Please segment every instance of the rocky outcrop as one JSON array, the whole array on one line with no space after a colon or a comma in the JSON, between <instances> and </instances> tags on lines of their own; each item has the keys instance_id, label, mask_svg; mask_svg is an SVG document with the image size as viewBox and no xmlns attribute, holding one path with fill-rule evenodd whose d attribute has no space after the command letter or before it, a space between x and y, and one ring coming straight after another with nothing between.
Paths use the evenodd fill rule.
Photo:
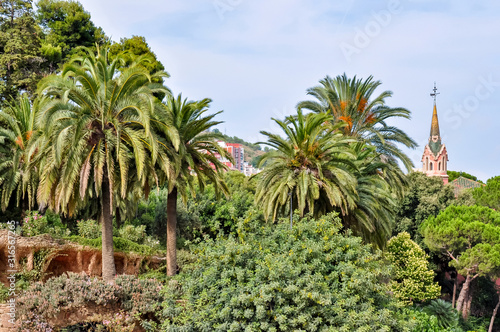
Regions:
<instances>
[{"instance_id":1,"label":"rocky outcrop","mask_svg":"<svg viewBox=\"0 0 500 332\"><path fill-rule=\"evenodd\" d=\"M45 279L55 276L61 275L67 272L84 273L90 276L101 276L102 266L102 257L100 249L89 247L59 239L54 239L48 234L32 237L25 237L17 236L15 248L15 270L20 271L23 269L30 271L34 269L36 255L43 250L44 254L43 261L40 269ZM117 274L123 274L136 275L140 272L141 268L147 267L151 269L157 269L165 258L154 256L145 256L134 253L116 252L114 253ZM7 285L8 255L8 230L0 230L0 281Z\"/></svg>"}]
</instances>

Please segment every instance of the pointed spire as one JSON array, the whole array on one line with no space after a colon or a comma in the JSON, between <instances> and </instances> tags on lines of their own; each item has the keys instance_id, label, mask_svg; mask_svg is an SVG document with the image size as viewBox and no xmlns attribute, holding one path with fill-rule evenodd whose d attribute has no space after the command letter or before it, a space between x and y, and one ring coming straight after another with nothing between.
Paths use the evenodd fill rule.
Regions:
<instances>
[{"instance_id":1,"label":"pointed spire","mask_svg":"<svg viewBox=\"0 0 500 332\"><path fill-rule=\"evenodd\" d=\"M440 134L438 118L436 104L434 103L433 113L432 120L430 135L431 137L434 136L440 136Z\"/></svg>"}]
</instances>

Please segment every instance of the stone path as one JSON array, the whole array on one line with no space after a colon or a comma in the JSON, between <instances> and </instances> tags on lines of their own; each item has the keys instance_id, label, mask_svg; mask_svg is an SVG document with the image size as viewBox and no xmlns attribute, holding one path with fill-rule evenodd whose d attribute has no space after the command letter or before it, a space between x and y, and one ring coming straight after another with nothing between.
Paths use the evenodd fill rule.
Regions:
<instances>
[{"instance_id":1,"label":"stone path","mask_svg":"<svg viewBox=\"0 0 500 332\"><path fill-rule=\"evenodd\" d=\"M9 308L7 304L0 304L0 332L9 332L17 330L7 321L11 318L8 314L9 310Z\"/></svg>"}]
</instances>

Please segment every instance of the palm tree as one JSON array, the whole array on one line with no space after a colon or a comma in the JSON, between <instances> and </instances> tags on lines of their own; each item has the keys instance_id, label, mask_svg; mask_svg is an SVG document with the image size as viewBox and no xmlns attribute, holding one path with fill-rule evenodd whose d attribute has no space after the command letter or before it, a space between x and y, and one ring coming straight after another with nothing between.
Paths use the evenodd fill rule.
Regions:
<instances>
[{"instance_id":1,"label":"palm tree","mask_svg":"<svg viewBox=\"0 0 500 332\"><path fill-rule=\"evenodd\" d=\"M36 115L36 108L31 106L29 98L25 94L16 101L10 104L0 112L0 142L1 146L0 151L0 205L3 212L8 207L14 192L17 206L22 202L23 210L34 207L36 193L38 178L36 170L27 171L27 165L31 158L32 154L28 153L30 145L40 133L37 129L35 121Z\"/></svg>"},{"instance_id":2,"label":"palm tree","mask_svg":"<svg viewBox=\"0 0 500 332\"><path fill-rule=\"evenodd\" d=\"M352 230L354 234L363 237L366 242L375 244L382 249L392 233L398 193L402 193L405 182L405 178L399 167L393 163L381 161L380 154L376 152L376 148L361 142L357 142L351 145L356 158L354 162L356 168L352 170L357 180L356 191L358 195L355 208L351 209L347 214L341 216L344 226Z\"/></svg>"},{"instance_id":3,"label":"palm tree","mask_svg":"<svg viewBox=\"0 0 500 332\"><path fill-rule=\"evenodd\" d=\"M352 172L354 156L350 151L349 144L354 141L343 136L339 130L340 126L326 128L324 123L332 120L332 116L325 113L304 115L299 109L296 117L290 116L284 121L273 119L285 133L285 139L278 135L263 131L261 133L268 137L268 142L261 143L268 145L274 149L263 155L258 165L268 164L258 176L259 180L256 191L256 200L258 204L262 204L265 217L272 216L274 221L278 213L286 208L291 194L293 208L297 208L302 216L306 212L310 212L317 216L338 208L342 214L346 214L356 206L357 197L356 190L357 181Z\"/></svg>"},{"instance_id":4,"label":"palm tree","mask_svg":"<svg viewBox=\"0 0 500 332\"><path fill-rule=\"evenodd\" d=\"M317 101L303 101L298 104L298 108L308 109L318 113L328 113L332 115L334 124L340 122L345 123L343 130L344 134L375 146L378 152L393 160L400 160L409 171L413 166L412 161L397 147L396 143L402 144L409 148L416 148L418 144L402 130L388 124L387 120L398 118L410 119L410 111L402 107L392 108L386 105L386 99L392 96L392 91L385 91L377 96L374 95L375 90L381 85L381 81L374 81L371 75L366 80L358 79L354 76L351 80L344 74L333 79L327 76L320 81L320 85L307 90L308 94L314 97Z\"/></svg>"},{"instance_id":5,"label":"palm tree","mask_svg":"<svg viewBox=\"0 0 500 332\"><path fill-rule=\"evenodd\" d=\"M222 122L212 120L220 112L210 115L206 115L211 99L204 99L200 101L188 101L180 95L176 98L168 96L164 112L156 112L152 124L159 133L165 133L165 124L171 124L177 131L180 141L178 150L171 146L169 137L164 137L159 145L163 148L162 156L168 156L168 160L158 160L160 168L158 172L163 174L163 179L168 181L167 214L167 275L171 276L177 273L176 246L177 202L179 193L186 202L188 190L195 194L194 183L198 184L199 188L203 191L208 181L213 182L217 195L221 192L228 193L227 187L223 180L222 172L228 168L217 159L217 154L231 159L227 152L217 144L216 139L220 138L218 134L208 131L214 126Z\"/></svg>"},{"instance_id":6,"label":"palm tree","mask_svg":"<svg viewBox=\"0 0 500 332\"><path fill-rule=\"evenodd\" d=\"M158 148L155 132L150 129L150 117L158 103L152 93L168 93L168 89L160 85L151 83L153 78L144 67L132 64L129 68L118 70L119 64L124 62L123 56L117 56L112 62L108 62L108 49L98 49L96 54L87 49L85 56L75 58L65 65L61 74L49 76L42 80L39 87L39 95L46 96L40 111L40 125L45 133L42 156L37 161L42 170L38 194L39 201L48 204L53 210L71 215L91 201L97 201L100 208L100 220L102 227L102 275L105 280L112 280L116 273L114 258L112 230L112 219L117 199L126 199L129 192L130 178L135 177L134 185L140 185L146 192L152 186L151 179L155 178L153 165L157 162ZM154 75L165 75L163 72ZM172 144L176 145L175 139Z\"/></svg>"}]
</instances>

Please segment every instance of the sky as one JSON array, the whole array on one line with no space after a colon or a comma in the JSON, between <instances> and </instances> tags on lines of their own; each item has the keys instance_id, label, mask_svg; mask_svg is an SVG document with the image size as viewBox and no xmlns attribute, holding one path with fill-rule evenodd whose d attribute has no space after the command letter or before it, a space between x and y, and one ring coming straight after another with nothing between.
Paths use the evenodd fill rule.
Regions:
<instances>
[{"instance_id":1,"label":"sky","mask_svg":"<svg viewBox=\"0 0 500 332\"><path fill-rule=\"evenodd\" d=\"M437 105L442 141L446 145L449 157L448 170L471 172L483 181L500 174L500 1L436 0L341 1L321 0L310 1L300 0L80 0L85 9L90 12L93 22L115 41L134 35L143 36L171 76L165 83L173 92L193 100L209 97L213 100L211 111L225 111L215 118L225 122L217 127L227 135L239 137L251 142L264 141L261 130L280 133L271 118L281 119L296 112L297 102L309 99L305 91L327 75L334 77L345 73L350 77L366 78L371 75L383 83L375 93L390 90L394 95L386 101L388 106L408 108L412 113L412 120L399 120L391 122L406 132L420 145L416 150L405 150L419 169L424 146L428 142L434 100L430 97L435 81L438 90Z\"/></svg>"}]
</instances>

